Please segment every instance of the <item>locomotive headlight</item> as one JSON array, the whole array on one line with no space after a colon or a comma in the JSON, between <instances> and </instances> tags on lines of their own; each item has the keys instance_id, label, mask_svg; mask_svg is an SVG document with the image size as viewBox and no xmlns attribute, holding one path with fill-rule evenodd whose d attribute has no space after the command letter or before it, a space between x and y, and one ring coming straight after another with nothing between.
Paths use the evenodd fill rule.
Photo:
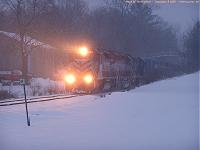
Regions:
<instances>
[{"instance_id":1,"label":"locomotive headlight","mask_svg":"<svg viewBox=\"0 0 200 150\"><path fill-rule=\"evenodd\" d=\"M78 53L83 57L87 57L89 55L89 51L87 47L80 47Z\"/></svg>"},{"instance_id":2,"label":"locomotive headlight","mask_svg":"<svg viewBox=\"0 0 200 150\"><path fill-rule=\"evenodd\" d=\"M64 78L66 83L70 84L70 85L75 83L76 82L76 78L74 74L67 74Z\"/></svg>"},{"instance_id":3,"label":"locomotive headlight","mask_svg":"<svg viewBox=\"0 0 200 150\"><path fill-rule=\"evenodd\" d=\"M93 75L89 74L85 75L83 79L86 84L91 84L93 81Z\"/></svg>"}]
</instances>

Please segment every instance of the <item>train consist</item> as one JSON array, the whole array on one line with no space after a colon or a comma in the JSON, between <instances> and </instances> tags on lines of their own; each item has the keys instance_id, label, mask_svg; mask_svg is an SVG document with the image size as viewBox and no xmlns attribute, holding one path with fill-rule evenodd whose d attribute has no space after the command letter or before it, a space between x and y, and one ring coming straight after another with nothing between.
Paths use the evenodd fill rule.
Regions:
<instances>
[{"instance_id":1,"label":"train consist","mask_svg":"<svg viewBox=\"0 0 200 150\"><path fill-rule=\"evenodd\" d=\"M140 85L149 83L158 80L174 76L173 70L177 69L175 67L167 63L162 63L158 61L151 59L144 59L137 57L133 57L130 55L122 53L111 51L96 49L98 50L90 50L86 47L82 47L77 50L77 53L71 54L72 60L66 67L66 73L64 78L66 85L66 90L77 93L78 92L84 92L88 93L103 92L115 91L124 90L128 90Z\"/></svg>"}]
</instances>

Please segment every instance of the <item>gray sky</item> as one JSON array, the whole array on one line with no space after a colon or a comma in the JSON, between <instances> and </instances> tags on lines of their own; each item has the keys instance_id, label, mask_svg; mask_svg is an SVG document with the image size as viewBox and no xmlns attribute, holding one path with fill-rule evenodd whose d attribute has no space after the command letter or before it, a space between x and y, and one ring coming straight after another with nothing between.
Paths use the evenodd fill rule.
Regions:
<instances>
[{"instance_id":1,"label":"gray sky","mask_svg":"<svg viewBox=\"0 0 200 150\"><path fill-rule=\"evenodd\" d=\"M182 32L183 32L193 25L195 21L197 21L199 18L199 5L198 3L194 4L190 3L182 3L170 4L164 3L166 4L159 4L160 8L154 10L154 13L160 16L167 22L172 25L176 26L179 31ZM102 5L103 0L85 0L85 1L89 2L89 5L94 8L99 6Z\"/></svg>"},{"instance_id":2,"label":"gray sky","mask_svg":"<svg viewBox=\"0 0 200 150\"><path fill-rule=\"evenodd\" d=\"M183 3L181 4L161 4L159 9L155 10L154 13L160 16L166 21L173 25L177 26L180 31L182 32L186 30L194 24L194 22L198 20L199 18L199 5L197 4L189 4Z\"/></svg>"}]
</instances>

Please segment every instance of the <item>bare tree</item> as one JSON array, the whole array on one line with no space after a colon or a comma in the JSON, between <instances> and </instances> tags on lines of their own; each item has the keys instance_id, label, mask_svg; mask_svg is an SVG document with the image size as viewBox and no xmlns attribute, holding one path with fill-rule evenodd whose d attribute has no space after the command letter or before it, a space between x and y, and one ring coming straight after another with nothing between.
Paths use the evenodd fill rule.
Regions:
<instances>
[{"instance_id":1,"label":"bare tree","mask_svg":"<svg viewBox=\"0 0 200 150\"><path fill-rule=\"evenodd\" d=\"M38 0L2 0L4 5L10 9L10 11L13 15L15 19L16 27L16 35L19 40L20 44L20 48L22 56L22 68L23 76L26 82L27 82L28 64L28 56L31 50L36 46L28 35L29 33L30 35L30 29L33 24L33 23L37 16L40 12L40 9Z\"/></svg>"},{"instance_id":2,"label":"bare tree","mask_svg":"<svg viewBox=\"0 0 200 150\"><path fill-rule=\"evenodd\" d=\"M20 48L22 56L22 70L24 82L23 87L24 91L25 103L26 111L27 125L30 126L30 119L28 113L28 109L26 95L26 90L25 85L27 82L28 64L28 56L30 52L30 50L34 48L34 45L31 38L29 36L28 38L29 29L33 23L33 22L35 19L39 9L38 8L38 1L36 0L2 0L11 11L14 14L16 22L16 26L18 35L15 36L19 36ZM33 43L33 47L32 45Z\"/></svg>"}]
</instances>

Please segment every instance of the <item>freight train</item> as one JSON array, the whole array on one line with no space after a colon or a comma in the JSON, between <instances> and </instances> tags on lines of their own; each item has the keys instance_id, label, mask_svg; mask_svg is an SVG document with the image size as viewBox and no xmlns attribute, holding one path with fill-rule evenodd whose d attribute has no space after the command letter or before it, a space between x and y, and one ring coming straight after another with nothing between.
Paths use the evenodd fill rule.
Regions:
<instances>
[{"instance_id":1,"label":"freight train","mask_svg":"<svg viewBox=\"0 0 200 150\"><path fill-rule=\"evenodd\" d=\"M143 59L139 57L134 57L130 55L119 52L98 49L94 50L91 50L86 47L80 47L76 52L71 55L72 60L66 67L66 73L64 78L66 85L66 90L74 93L81 92L89 93L114 91L125 90L133 89L134 87L149 83L154 81L173 76L172 73L172 66L167 63L163 63L156 61L152 59Z\"/></svg>"}]
</instances>

